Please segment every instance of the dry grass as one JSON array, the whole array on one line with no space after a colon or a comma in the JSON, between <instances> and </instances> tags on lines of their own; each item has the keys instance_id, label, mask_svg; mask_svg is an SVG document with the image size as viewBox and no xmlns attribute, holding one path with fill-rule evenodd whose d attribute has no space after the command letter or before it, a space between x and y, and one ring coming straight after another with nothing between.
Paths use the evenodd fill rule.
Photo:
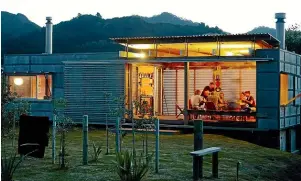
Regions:
<instances>
[{"instance_id":1,"label":"dry grass","mask_svg":"<svg viewBox=\"0 0 301 181\"><path fill-rule=\"evenodd\" d=\"M271 181L277 180L281 181L286 180L301 180L301 156L283 152L273 149L269 149L245 142L218 135L205 135L204 140L205 147L217 146L222 147L222 151L219 157L219 179L214 179L217 180L235 180L236 174L236 162L242 161L242 167L240 173L240 180L258 180ZM114 160L115 156L114 152L115 148L114 135L110 134L110 142L111 154L104 156L105 148L105 131L94 130L89 132L89 151L92 151L92 141L103 146L103 153L98 163L91 163L87 166L82 166L82 134L80 129L68 133L68 148L67 152L70 156L67 157L68 170L59 170L57 165L51 164L51 142L46 151L46 155L44 159L29 158L23 163L21 168L16 171L15 180L24 181L114 181L118 180L112 161ZM160 140L160 173L156 175L152 169L148 180L175 181L188 181L192 180L192 158L188 153L193 150L193 135L188 134L186 135L161 135ZM211 156L206 156L204 163L204 172L205 180L214 180L211 175ZM122 149L131 148L131 142L132 138L129 133L123 140ZM150 150L154 151L154 136L150 135ZM138 134L137 139L137 148L142 148L142 141Z\"/></svg>"}]
</instances>

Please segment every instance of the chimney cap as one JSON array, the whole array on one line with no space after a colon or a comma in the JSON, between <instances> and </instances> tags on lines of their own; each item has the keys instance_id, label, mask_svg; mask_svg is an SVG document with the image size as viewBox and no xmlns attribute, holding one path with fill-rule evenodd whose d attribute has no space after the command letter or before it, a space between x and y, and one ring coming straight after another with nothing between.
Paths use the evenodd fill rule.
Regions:
<instances>
[{"instance_id":1,"label":"chimney cap","mask_svg":"<svg viewBox=\"0 0 301 181\"><path fill-rule=\"evenodd\" d=\"M52 19L53 18L49 16L45 18L47 19L45 20L51 21Z\"/></svg>"},{"instance_id":2,"label":"chimney cap","mask_svg":"<svg viewBox=\"0 0 301 181\"><path fill-rule=\"evenodd\" d=\"M275 18L278 19L286 19L286 13L275 13Z\"/></svg>"}]
</instances>

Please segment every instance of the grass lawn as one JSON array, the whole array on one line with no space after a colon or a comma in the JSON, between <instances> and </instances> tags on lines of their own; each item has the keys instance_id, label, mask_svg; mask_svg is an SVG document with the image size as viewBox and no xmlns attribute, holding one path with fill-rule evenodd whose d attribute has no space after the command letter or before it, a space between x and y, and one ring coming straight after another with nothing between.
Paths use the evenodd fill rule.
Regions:
<instances>
[{"instance_id":1,"label":"grass lawn","mask_svg":"<svg viewBox=\"0 0 301 181\"><path fill-rule=\"evenodd\" d=\"M240 173L240 180L261 180L268 181L277 180L281 181L288 180L301 180L301 156L262 147L242 141L218 135L204 135L204 147L218 146L223 148L219 155L219 179L215 179L211 178L211 156L204 157L204 172L205 180L235 180L236 174L236 163L241 160L242 166ZM115 149L114 135L110 134L110 144L111 154L107 155L102 154L99 163L91 163L87 166L82 166L82 133L78 127L77 130L68 133L68 143L67 152L70 156L67 157L68 170L59 170L57 164L51 164L51 141L46 150L46 155L44 159L27 158L16 172L14 179L21 181L115 181L119 180L115 171L113 161L115 157L114 151ZM155 175L153 167L149 175L149 180L174 181L188 181L192 180L192 158L189 154L193 149L193 134L187 134L185 135L161 135L160 140L160 173ZM99 145L103 145L103 153L105 153L105 131L95 130L89 131L89 151L92 152L92 141ZM129 133L123 140L122 149L131 148L131 142L132 138ZM150 146L149 150L154 150L154 135L150 135ZM137 134L137 149L142 148L142 139Z\"/></svg>"}]
</instances>

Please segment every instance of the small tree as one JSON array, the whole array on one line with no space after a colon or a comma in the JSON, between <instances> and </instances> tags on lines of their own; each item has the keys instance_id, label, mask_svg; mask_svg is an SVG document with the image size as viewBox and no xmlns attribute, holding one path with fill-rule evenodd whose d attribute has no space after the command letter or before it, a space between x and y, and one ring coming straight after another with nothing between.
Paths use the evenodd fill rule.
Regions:
<instances>
[{"instance_id":1,"label":"small tree","mask_svg":"<svg viewBox=\"0 0 301 181\"><path fill-rule=\"evenodd\" d=\"M143 138L143 152L145 152L145 157L147 162L149 161L148 158L149 158L148 149L148 133L150 130L153 131L155 126L155 121L157 118L152 114L153 112L153 108L148 106L148 103L145 101L140 102L138 101L134 101L135 108L136 110L137 108L140 119L137 119L134 124L135 124L135 129L139 129L144 131Z\"/></svg>"},{"instance_id":2,"label":"small tree","mask_svg":"<svg viewBox=\"0 0 301 181\"><path fill-rule=\"evenodd\" d=\"M14 142L15 142L15 131L17 122L16 118L23 114L27 114L30 106L28 102L17 99L19 96L15 93L10 90L10 85L6 81L4 76L2 74L1 91L1 139L5 140L7 138L12 140L11 149L3 140L1 147L1 180L6 181L12 181L14 173L15 173L16 169L20 167L20 165L23 161L27 155L31 154L31 152L18 158L17 153ZM26 144L24 145L19 145L21 146L30 145ZM37 144L29 144L35 146Z\"/></svg>"},{"instance_id":3,"label":"small tree","mask_svg":"<svg viewBox=\"0 0 301 181\"><path fill-rule=\"evenodd\" d=\"M24 114L28 114L30 109L30 105L29 102L21 99L18 98L20 98L17 94L17 93L11 91L10 88L11 87L6 81L4 76L2 76L1 89L1 134L2 138L10 137L8 138L12 139L12 145L14 146L16 126L19 117Z\"/></svg>"},{"instance_id":4,"label":"small tree","mask_svg":"<svg viewBox=\"0 0 301 181\"><path fill-rule=\"evenodd\" d=\"M57 130L57 132L61 135L60 140L60 155L59 153L60 159L60 168L62 168L62 169L66 167L66 159L65 161L66 153L66 139L67 133L72 127L74 123L73 122L71 118L64 115L64 110L66 106L66 102L67 103L65 99L57 99L53 100L53 114L56 120Z\"/></svg>"}]
</instances>

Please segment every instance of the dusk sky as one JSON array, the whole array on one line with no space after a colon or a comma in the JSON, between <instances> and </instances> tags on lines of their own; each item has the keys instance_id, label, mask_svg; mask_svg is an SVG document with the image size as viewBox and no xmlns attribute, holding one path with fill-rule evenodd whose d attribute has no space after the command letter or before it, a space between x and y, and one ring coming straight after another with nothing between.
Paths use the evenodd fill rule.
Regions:
<instances>
[{"instance_id":1,"label":"dusk sky","mask_svg":"<svg viewBox=\"0 0 301 181\"><path fill-rule=\"evenodd\" d=\"M86 14L96 14L98 11L105 19L116 17L127 16L135 14L143 16L150 16L158 14L162 12L169 12L181 17L197 22L203 22L211 26L217 26L226 31L232 33L244 33L258 26L262 26L275 27L274 13L279 12L283 12L287 13L287 26L297 23L301 23L301 12L300 8L301 0L247 0L187 0L183 1L169 0L154 0L150 1L136 0L108 0L104 1L98 0L70 1L72 0L53 0L49 1L41 0L3 0L1 6L1 10L13 13L21 13L25 15L31 20L41 26L44 26L46 16L52 16L55 24L64 21L69 20L77 15L77 13Z\"/></svg>"}]
</instances>

